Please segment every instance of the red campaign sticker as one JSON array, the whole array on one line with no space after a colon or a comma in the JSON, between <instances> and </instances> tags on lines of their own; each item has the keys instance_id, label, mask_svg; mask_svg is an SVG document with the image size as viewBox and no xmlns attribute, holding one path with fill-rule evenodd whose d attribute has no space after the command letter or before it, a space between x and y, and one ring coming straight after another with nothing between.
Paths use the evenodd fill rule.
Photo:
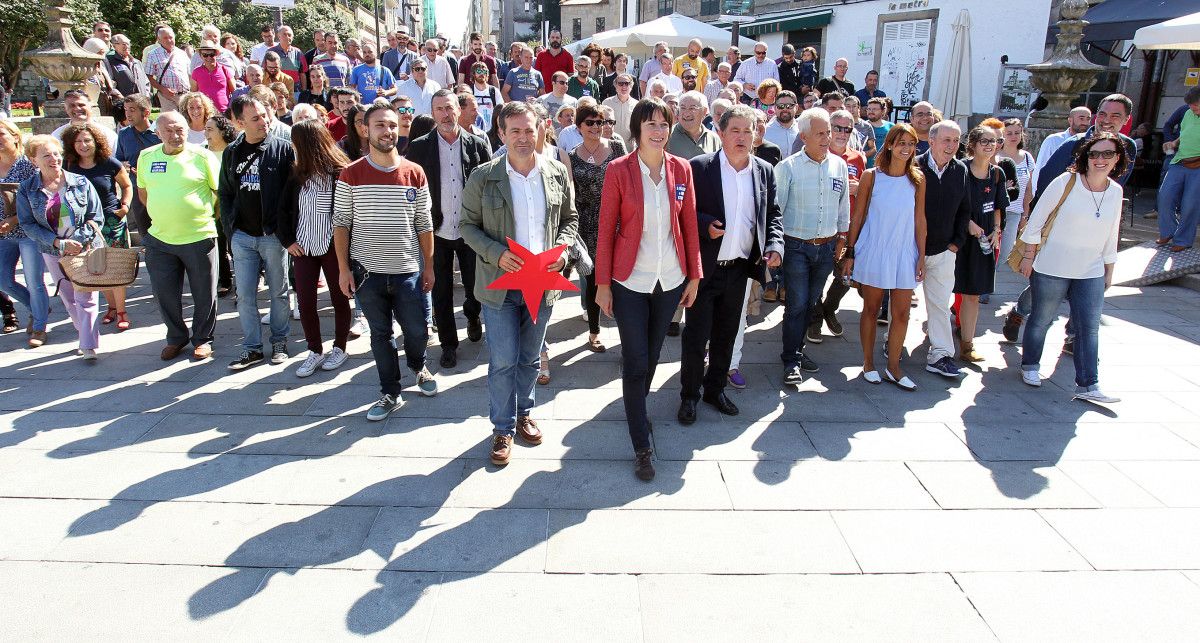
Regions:
<instances>
[{"instance_id":1,"label":"red campaign sticker","mask_svg":"<svg viewBox=\"0 0 1200 643\"><path fill-rule=\"evenodd\" d=\"M536 323L541 301L545 292L552 290L579 291L578 287L558 272L548 271L549 266L558 261L567 245L560 245L536 255L510 238L506 238L509 249L523 261L522 267L517 271L504 274L487 286L487 289L504 290L517 290L521 291L532 320Z\"/></svg>"}]
</instances>

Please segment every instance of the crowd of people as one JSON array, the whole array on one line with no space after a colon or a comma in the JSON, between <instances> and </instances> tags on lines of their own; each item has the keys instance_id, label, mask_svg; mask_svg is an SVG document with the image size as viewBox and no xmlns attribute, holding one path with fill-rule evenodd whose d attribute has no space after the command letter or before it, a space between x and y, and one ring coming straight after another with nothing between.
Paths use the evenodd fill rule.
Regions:
<instances>
[{"instance_id":1,"label":"crowd of people","mask_svg":"<svg viewBox=\"0 0 1200 643\"><path fill-rule=\"evenodd\" d=\"M122 128L115 133L97 122L85 91L65 95L71 122L55 134L27 137L9 120L0 121L0 178L17 184L16 216L0 222L0 290L29 310L28 344L47 343L48 273L76 330L81 359L96 361L104 324L120 332L133 326L122 291L76 292L57 261L103 244L128 247L131 229L138 233L154 297L167 331L161 359L212 357L219 297L234 297L244 339L228 369L287 363L290 323L299 319L308 348L295 376L342 367L349 339L368 334L382 393L366 416L381 421L403 404L399 348L421 396L439 393L426 350L435 331L441 371L456 368L460 340L453 283L461 274L466 340L489 342L488 407L494 433L490 460L500 466L511 460L515 439L536 446L543 436L532 413L537 387L551 382L546 330L559 290L529 302L522 291L487 287L525 264L508 239L536 255L566 246L548 270L578 277L590 351L602 352L601 315L614 318L620 339L623 401L639 479L655 476L646 399L667 337L682 336L680 423L697 422L701 402L724 415L740 413L726 389L750 386L739 367L748 314L763 302L783 305L780 358L783 384L794 387L819 368L812 346L844 331L837 314L844 295L856 288L863 301L859 324L863 382L916 390L902 358L914 293L920 286L928 314L926 371L957 380L986 355L975 345L978 315L1013 247L1021 248L1016 269L1030 284L1005 319L1004 336L1015 343L1023 333L1021 379L1036 387L1047 330L1065 299L1071 308L1065 352L1073 356L1078 400L1116 403L1099 388L1097 326L1116 256L1123 183L1129 176L1133 142L1119 132L1133 113L1131 100L1117 93L1072 113L1070 128L1028 153L1021 120L988 119L965 132L926 101L911 106L909 122L892 122L894 108L872 69L857 92L844 58L822 79L817 50L787 46L775 61L761 43L745 61L733 46L722 60L696 39L676 58L662 42L635 77L626 54L592 46L572 57L554 30L545 49L514 43L505 62L479 34L470 36L469 53L455 60L437 38L419 43L402 30L388 34L388 50L320 30L309 52L296 47L290 27L267 28L246 57L237 38L207 27L193 57L179 49L169 26L136 60L127 38L100 23L96 31ZM1163 244L1190 248L1197 221L1200 93L1192 90L1160 197ZM332 343L324 337L316 300L325 285L334 311ZM4 332L20 330L14 307L5 297ZM270 309L261 318L257 294L263 278ZM185 277L193 308L188 326L183 303ZM888 329L881 353L875 337L880 326Z\"/></svg>"}]
</instances>

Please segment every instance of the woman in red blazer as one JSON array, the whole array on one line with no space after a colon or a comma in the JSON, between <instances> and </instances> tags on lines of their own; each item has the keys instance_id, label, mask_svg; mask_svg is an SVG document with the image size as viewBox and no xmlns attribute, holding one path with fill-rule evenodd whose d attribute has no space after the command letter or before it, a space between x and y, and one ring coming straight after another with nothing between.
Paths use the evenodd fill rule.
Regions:
<instances>
[{"instance_id":1,"label":"woman in red blazer","mask_svg":"<svg viewBox=\"0 0 1200 643\"><path fill-rule=\"evenodd\" d=\"M693 180L689 162L664 152L673 122L672 112L660 99L650 98L640 100L631 113L631 132L637 151L612 161L607 168L602 195L595 271L597 288L596 301L605 314L616 319L621 342L623 396L629 430L635 452L635 474L644 481L654 477L646 399L670 321L678 305L689 307L693 301L702 275Z\"/></svg>"}]
</instances>

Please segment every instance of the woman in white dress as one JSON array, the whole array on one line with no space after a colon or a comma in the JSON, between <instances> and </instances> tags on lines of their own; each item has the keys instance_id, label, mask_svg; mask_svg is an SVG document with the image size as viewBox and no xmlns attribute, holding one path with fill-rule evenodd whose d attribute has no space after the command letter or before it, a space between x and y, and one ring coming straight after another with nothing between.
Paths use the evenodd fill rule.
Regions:
<instances>
[{"instance_id":1,"label":"woman in white dress","mask_svg":"<svg viewBox=\"0 0 1200 643\"><path fill-rule=\"evenodd\" d=\"M908 124L897 124L887 135L874 167L866 171L860 179L848 237L848 248L843 266L846 275L859 284L864 303L860 321L860 339L863 350L863 379L877 385L884 378L905 390L912 391L917 387L901 370L900 362L913 292L924 276L925 219L924 208L925 189L922 172L914 163L917 140L916 131ZM890 293L891 328L888 335L887 362L882 379L874 364L875 324L885 293Z\"/></svg>"}]
</instances>

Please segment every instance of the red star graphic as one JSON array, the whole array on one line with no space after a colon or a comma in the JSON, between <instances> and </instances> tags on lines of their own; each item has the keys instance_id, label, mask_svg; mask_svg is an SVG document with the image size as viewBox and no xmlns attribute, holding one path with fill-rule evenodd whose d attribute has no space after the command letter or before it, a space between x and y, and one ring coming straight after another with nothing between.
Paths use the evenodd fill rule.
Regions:
<instances>
[{"instance_id":1,"label":"red star graphic","mask_svg":"<svg viewBox=\"0 0 1200 643\"><path fill-rule=\"evenodd\" d=\"M509 249L521 258L523 264L520 270L504 274L487 286L488 289L507 290L521 290L532 320L536 323L542 297L545 292L551 290L579 291L578 287L558 272L549 271L548 267L558 261L567 245L560 245L536 255L510 238L506 238Z\"/></svg>"}]
</instances>

